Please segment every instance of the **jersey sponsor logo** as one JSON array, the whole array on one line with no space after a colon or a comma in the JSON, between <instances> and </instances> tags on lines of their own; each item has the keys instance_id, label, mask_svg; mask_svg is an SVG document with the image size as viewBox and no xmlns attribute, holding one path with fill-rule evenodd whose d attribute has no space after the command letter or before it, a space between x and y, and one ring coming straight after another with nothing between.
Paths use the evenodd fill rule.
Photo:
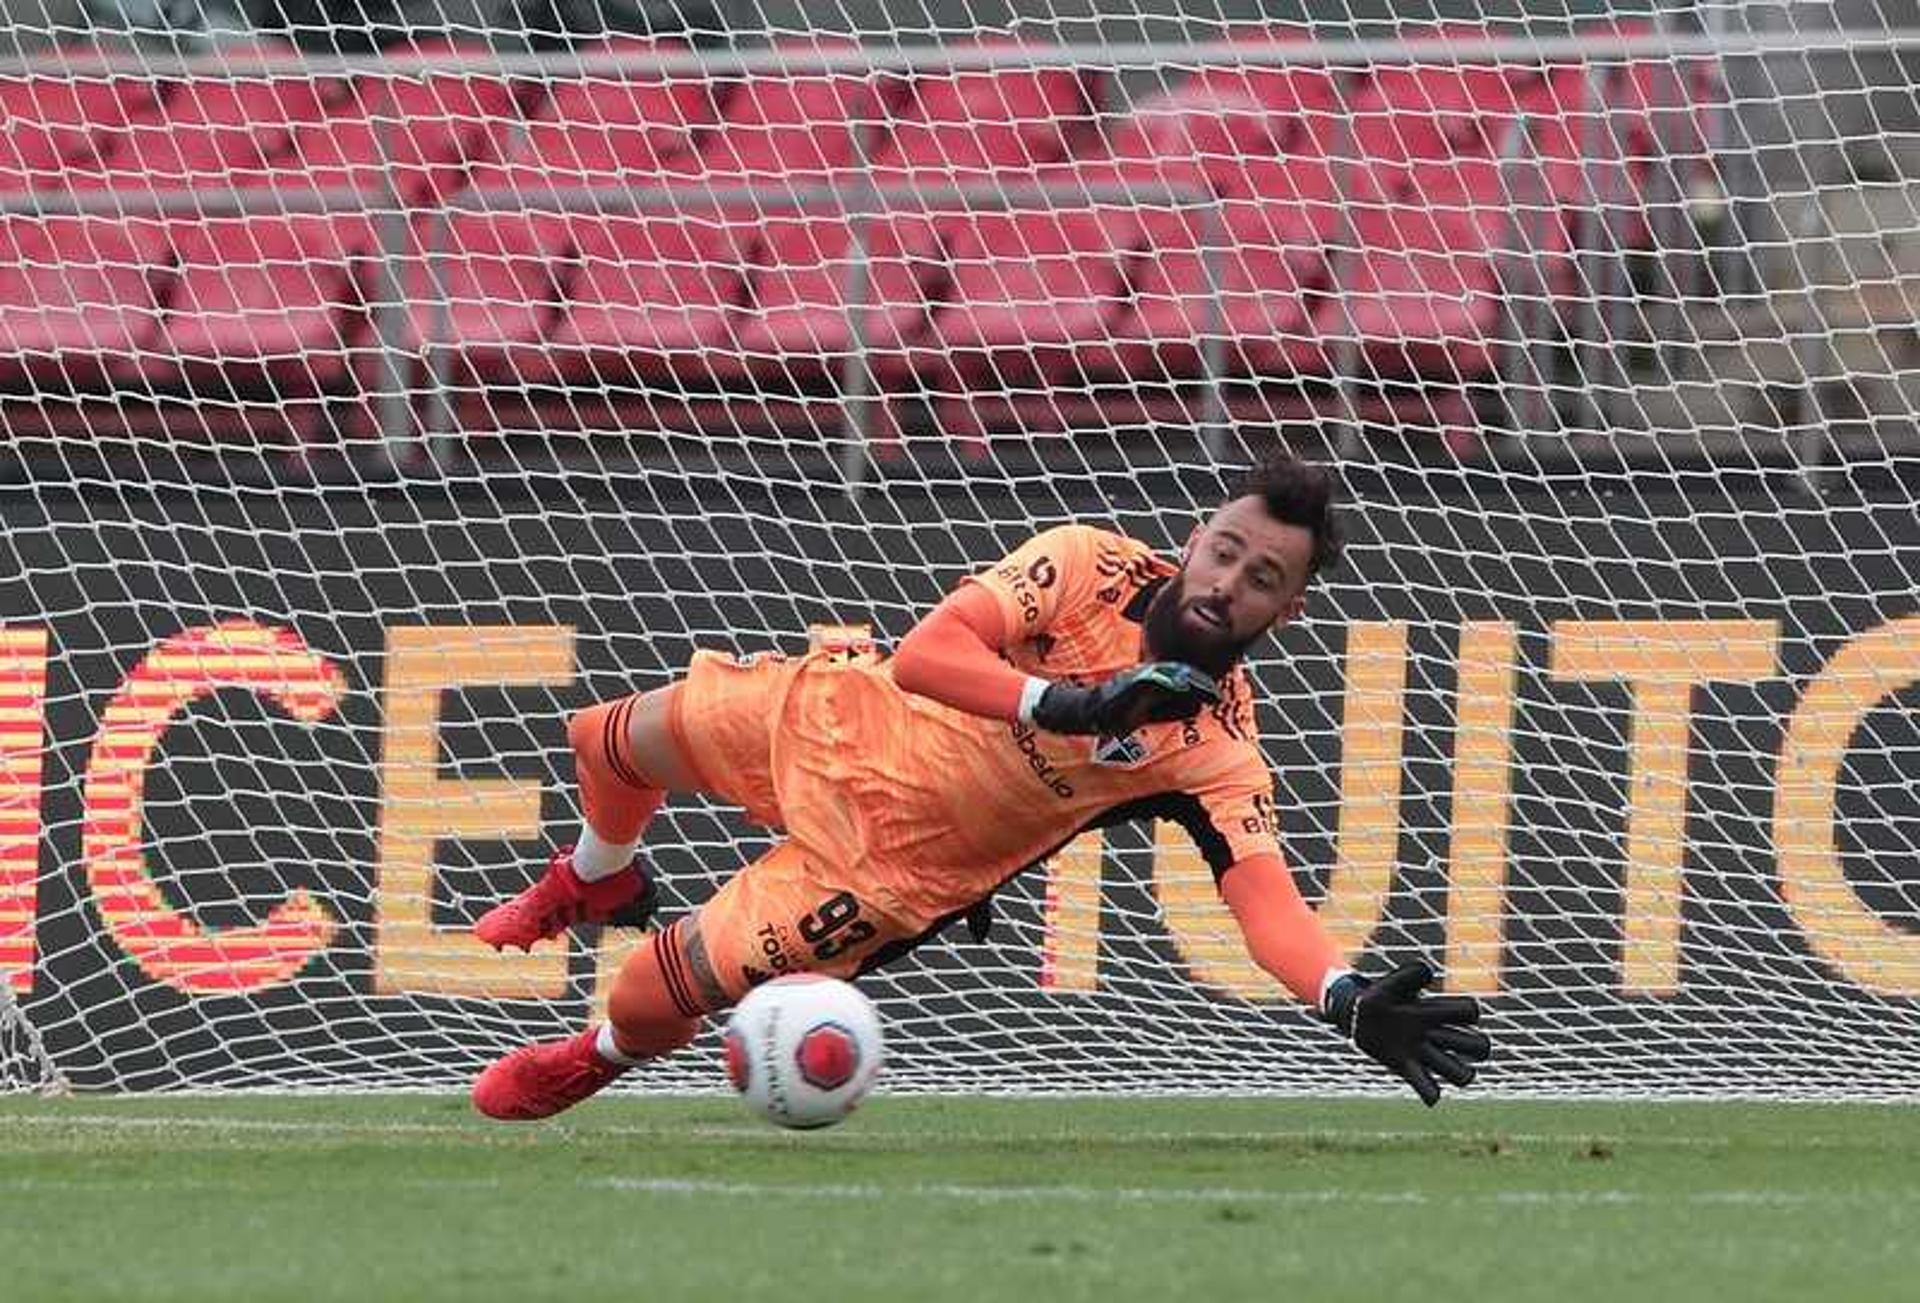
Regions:
<instances>
[{"instance_id":1,"label":"jersey sponsor logo","mask_svg":"<svg viewBox=\"0 0 1920 1303\"><path fill-rule=\"evenodd\" d=\"M1058 797L1065 799L1074 797L1074 789L1061 772L1056 764L1040 750L1037 731L1025 723L1015 721L1010 726L1010 735L1025 758L1029 767L1045 786Z\"/></svg>"},{"instance_id":2,"label":"jersey sponsor logo","mask_svg":"<svg viewBox=\"0 0 1920 1303\"><path fill-rule=\"evenodd\" d=\"M772 970L770 974L750 963L742 963L742 975L750 985L756 985L772 977L805 970L802 961L793 945L789 930L769 921L758 929L754 938L760 959Z\"/></svg>"},{"instance_id":3,"label":"jersey sponsor logo","mask_svg":"<svg viewBox=\"0 0 1920 1303\"><path fill-rule=\"evenodd\" d=\"M1145 586L1156 577L1154 560L1151 556L1142 554L1126 562L1117 556L1111 557L1112 569L1108 565L1109 557L1103 556L1097 567L1099 572L1113 581L1096 592L1097 601L1107 605L1116 605L1125 597Z\"/></svg>"},{"instance_id":4,"label":"jersey sponsor logo","mask_svg":"<svg viewBox=\"0 0 1920 1303\"><path fill-rule=\"evenodd\" d=\"M1050 588L1057 580L1057 570L1050 557L1042 556L1024 570L1016 563L1003 564L994 572L1007 586L1008 592L1020 609L1022 622L1028 625L1036 624L1040 615L1040 600L1035 591Z\"/></svg>"},{"instance_id":5,"label":"jersey sponsor logo","mask_svg":"<svg viewBox=\"0 0 1920 1303\"><path fill-rule=\"evenodd\" d=\"M1242 830L1249 834L1279 837L1279 822L1275 802L1269 794L1255 794L1252 798L1253 814L1242 819Z\"/></svg>"},{"instance_id":6,"label":"jersey sponsor logo","mask_svg":"<svg viewBox=\"0 0 1920 1303\"><path fill-rule=\"evenodd\" d=\"M1093 763L1106 767L1127 768L1137 767L1148 759L1149 749L1137 733L1117 738L1095 738L1092 756Z\"/></svg>"}]
</instances>

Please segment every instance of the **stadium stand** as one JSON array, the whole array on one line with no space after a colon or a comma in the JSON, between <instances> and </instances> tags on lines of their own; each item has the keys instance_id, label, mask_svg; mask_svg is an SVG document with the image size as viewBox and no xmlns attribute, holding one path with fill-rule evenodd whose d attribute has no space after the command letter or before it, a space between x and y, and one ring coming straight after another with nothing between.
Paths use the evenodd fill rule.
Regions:
<instances>
[{"instance_id":1,"label":"stadium stand","mask_svg":"<svg viewBox=\"0 0 1920 1303\"><path fill-rule=\"evenodd\" d=\"M857 362L891 402L933 401L943 424L967 433L975 400L1030 399L1022 424L1046 423L1058 393L1172 392L1216 376L1259 385L1360 377L1375 385L1465 387L1496 372L1516 302L1540 308L1573 283L1579 249L1650 238L1637 197L1656 156L1701 146L1687 85L1668 68L1434 66L1332 72L1308 68L1207 67L1103 122L1088 78L1070 69L1013 68L915 77L763 72L726 82L597 75L530 87L474 75L214 79L173 85L38 75L1 82L0 184L19 192L53 172L76 210L8 216L0 272L0 383L43 391L295 397L348 394L373 382L380 347L399 345L421 385L545 392L832 393ZM378 330L380 305L396 284L405 300L403 330ZM602 50L654 49L646 38L613 38Z\"/></svg>"}]
</instances>

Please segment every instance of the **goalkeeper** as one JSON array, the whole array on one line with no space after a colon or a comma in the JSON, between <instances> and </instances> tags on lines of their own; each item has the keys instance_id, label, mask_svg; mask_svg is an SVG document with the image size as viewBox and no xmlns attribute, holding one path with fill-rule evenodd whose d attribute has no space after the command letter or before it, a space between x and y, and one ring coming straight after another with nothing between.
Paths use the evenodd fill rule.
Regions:
<instances>
[{"instance_id":1,"label":"goalkeeper","mask_svg":"<svg viewBox=\"0 0 1920 1303\"><path fill-rule=\"evenodd\" d=\"M502 1120L546 1118L590 1096L632 1067L689 1044L701 1021L776 974L804 971L850 976L893 960L986 900L1003 883L1089 828L1154 817L1175 820L1197 841L1254 961L1433 1105L1444 1082L1465 1086L1490 1050L1472 999L1422 995L1432 971L1413 963L1373 983L1349 971L1295 886L1280 853L1271 778L1257 745L1249 683L1238 664L1250 645L1301 613L1312 574L1338 561L1342 533L1326 471L1283 456L1260 465L1190 538L1178 567L1132 539L1086 526L1051 528L960 586L906 636L891 659L831 653L742 659L701 651L678 683L582 711L569 722L586 822L577 845L556 853L540 881L475 924L484 943L527 948L580 922L645 921L656 891L633 858L647 824L671 792L700 792L729 801L787 838L726 882L706 904L656 933L626 961L610 994L608 1022L571 1038L521 1047L486 1069L473 1087L477 1109Z\"/></svg>"}]
</instances>

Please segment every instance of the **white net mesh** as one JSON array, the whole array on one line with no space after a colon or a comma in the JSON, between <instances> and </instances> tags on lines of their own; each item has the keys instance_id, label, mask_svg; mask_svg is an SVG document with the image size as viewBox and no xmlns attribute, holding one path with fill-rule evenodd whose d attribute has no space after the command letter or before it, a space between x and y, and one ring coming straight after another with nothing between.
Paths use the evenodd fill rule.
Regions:
<instances>
[{"instance_id":1,"label":"white net mesh","mask_svg":"<svg viewBox=\"0 0 1920 1303\"><path fill-rule=\"evenodd\" d=\"M1689 6L1578 15L1330 4L1266 15L1042 3L984 16L945 6L394 11L348 25L288 9L211 14L191 40L130 8L10 28L23 53L0 74L0 402L7 438L0 650L0 969L59 1070L81 1087L455 1085L502 1048L592 1017L632 933L583 934L533 957L494 957L464 931L574 834L566 713L671 678L696 647L797 650L811 625L857 622L895 639L958 578L1061 520L1107 522L1172 551L1220 493L1221 471L1279 442L1340 466L1358 538L1302 621L1254 660L1290 857L1339 939L1369 968L1423 954L1492 1009L1495 1089L1587 1093L1901 1095L1914 1081L1920 959L1915 314L1920 222L1908 176L1916 110L1902 8ZM1090 836L1002 891L984 941L958 929L870 983L889 1021L895 1085L961 1089L1364 1089L1381 1082L1247 964L1200 857L1167 826ZM729 811L676 804L648 839L674 917L768 843ZM723 1078L707 1045L643 1073L652 1087L717 1087ZM32 1083L16 1039L0 1040L0 1088Z\"/></svg>"}]
</instances>

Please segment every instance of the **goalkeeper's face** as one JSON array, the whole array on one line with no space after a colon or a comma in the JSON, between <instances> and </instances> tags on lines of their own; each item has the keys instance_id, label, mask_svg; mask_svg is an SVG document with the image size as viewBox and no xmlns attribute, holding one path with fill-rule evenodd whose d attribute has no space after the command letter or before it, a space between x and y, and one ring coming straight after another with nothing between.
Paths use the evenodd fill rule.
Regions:
<instances>
[{"instance_id":1,"label":"goalkeeper's face","mask_svg":"<svg viewBox=\"0 0 1920 1303\"><path fill-rule=\"evenodd\" d=\"M1146 614L1143 633L1153 659L1183 661L1218 677L1231 670L1254 642L1301 613L1315 541L1310 530L1273 519L1259 498L1245 497L1227 503L1190 538L1179 572L1156 594Z\"/></svg>"}]
</instances>

